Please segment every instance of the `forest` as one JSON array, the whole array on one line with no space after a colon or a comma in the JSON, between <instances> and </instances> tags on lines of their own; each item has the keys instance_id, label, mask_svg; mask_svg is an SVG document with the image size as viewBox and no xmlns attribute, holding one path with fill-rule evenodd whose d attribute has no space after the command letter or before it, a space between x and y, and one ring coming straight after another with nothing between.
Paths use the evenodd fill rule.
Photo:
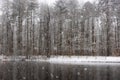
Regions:
<instances>
[{"instance_id":1,"label":"forest","mask_svg":"<svg viewBox=\"0 0 120 80\"><path fill-rule=\"evenodd\" d=\"M3 0L1 1L0 12L0 54L7 55L26 55L24 56L33 55L44 55L50 57L48 56L55 55L66 55L71 56L69 55L96 56L120 56L120 0L96 0L92 3L88 1L83 4L76 0L56 0L56 2L52 5L50 5L46 3L40 3L39 0Z\"/></svg>"}]
</instances>

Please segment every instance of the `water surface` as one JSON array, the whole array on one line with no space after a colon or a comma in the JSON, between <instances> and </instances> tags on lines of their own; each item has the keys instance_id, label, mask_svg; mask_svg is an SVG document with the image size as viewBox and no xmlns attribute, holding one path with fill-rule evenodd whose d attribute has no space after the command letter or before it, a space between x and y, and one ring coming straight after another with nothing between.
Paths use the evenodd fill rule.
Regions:
<instances>
[{"instance_id":1,"label":"water surface","mask_svg":"<svg viewBox=\"0 0 120 80\"><path fill-rule=\"evenodd\" d=\"M48 63L32 62L1 62L0 65L0 80L120 80L120 66L112 65L69 65L53 64Z\"/></svg>"}]
</instances>

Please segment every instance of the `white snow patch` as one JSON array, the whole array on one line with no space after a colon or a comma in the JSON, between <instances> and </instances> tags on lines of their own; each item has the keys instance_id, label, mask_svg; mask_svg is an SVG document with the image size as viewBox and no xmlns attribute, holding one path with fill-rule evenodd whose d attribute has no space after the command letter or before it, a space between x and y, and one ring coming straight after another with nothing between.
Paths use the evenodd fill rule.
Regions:
<instances>
[{"instance_id":1,"label":"white snow patch","mask_svg":"<svg viewBox=\"0 0 120 80\"><path fill-rule=\"evenodd\" d=\"M48 58L45 56L30 56L29 60L28 58L27 60L25 56L5 56L1 55L0 57L0 61L31 61L42 62L46 62L58 64L81 64L79 65L83 64L86 65L91 64L89 65L94 65L99 64L97 65L102 64L102 65L106 64L110 64L111 66L111 64L120 65L120 57L116 57L110 56L109 57L103 56L51 56Z\"/></svg>"},{"instance_id":2,"label":"white snow patch","mask_svg":"<svg viewBox=\"0 0 120 80\"><path fill-rule=\"evenodd\" d=\"M92 56L69 56L71 57L67 56L57 56L59 57L55 56L53 56L49 58L49 62L54 63L120 63L120 57L112 57L98 56L94 56L96 57Z\"/></svg>"}]
</instances>

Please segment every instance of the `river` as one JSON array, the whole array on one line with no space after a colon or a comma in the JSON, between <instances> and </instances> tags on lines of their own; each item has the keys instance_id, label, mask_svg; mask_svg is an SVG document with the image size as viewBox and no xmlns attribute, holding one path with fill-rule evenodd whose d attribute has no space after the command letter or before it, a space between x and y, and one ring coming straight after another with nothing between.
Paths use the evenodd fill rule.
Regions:
<instances>
[{"instance_id":1,"label":"river","mask_svg":"<svg viewBox=\"0 0 120 80\"><path fill-rule=\"evenodd\" d=\"M49 63L33 62L26 62L23 61L19 62L0 62L0 80L120 80L120 66L118 65L72 65L66 64L68 65L62 64L55 64Z\"/></svg>"}]
</instances>

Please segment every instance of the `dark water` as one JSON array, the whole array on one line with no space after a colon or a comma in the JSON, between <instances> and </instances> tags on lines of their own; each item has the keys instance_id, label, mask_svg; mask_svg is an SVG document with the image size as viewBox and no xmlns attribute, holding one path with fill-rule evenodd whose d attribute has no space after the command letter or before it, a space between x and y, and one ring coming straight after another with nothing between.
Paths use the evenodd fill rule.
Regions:
<instances>
[{"instance_id":1,"label":"dark water","mask_svg":"<svg viewBox=\"0 0 120 80\"><path fill-rule=\"evenodd\" d=\"M94 66L73 65L62 65L46 63L29 62L15 62L17 63L9 62L3 62L5 63L0 63L0 80L120 80L120 66L110 66L112 65L104 66L95 66L94 64Z\"/></svg>"}]
</instances>

